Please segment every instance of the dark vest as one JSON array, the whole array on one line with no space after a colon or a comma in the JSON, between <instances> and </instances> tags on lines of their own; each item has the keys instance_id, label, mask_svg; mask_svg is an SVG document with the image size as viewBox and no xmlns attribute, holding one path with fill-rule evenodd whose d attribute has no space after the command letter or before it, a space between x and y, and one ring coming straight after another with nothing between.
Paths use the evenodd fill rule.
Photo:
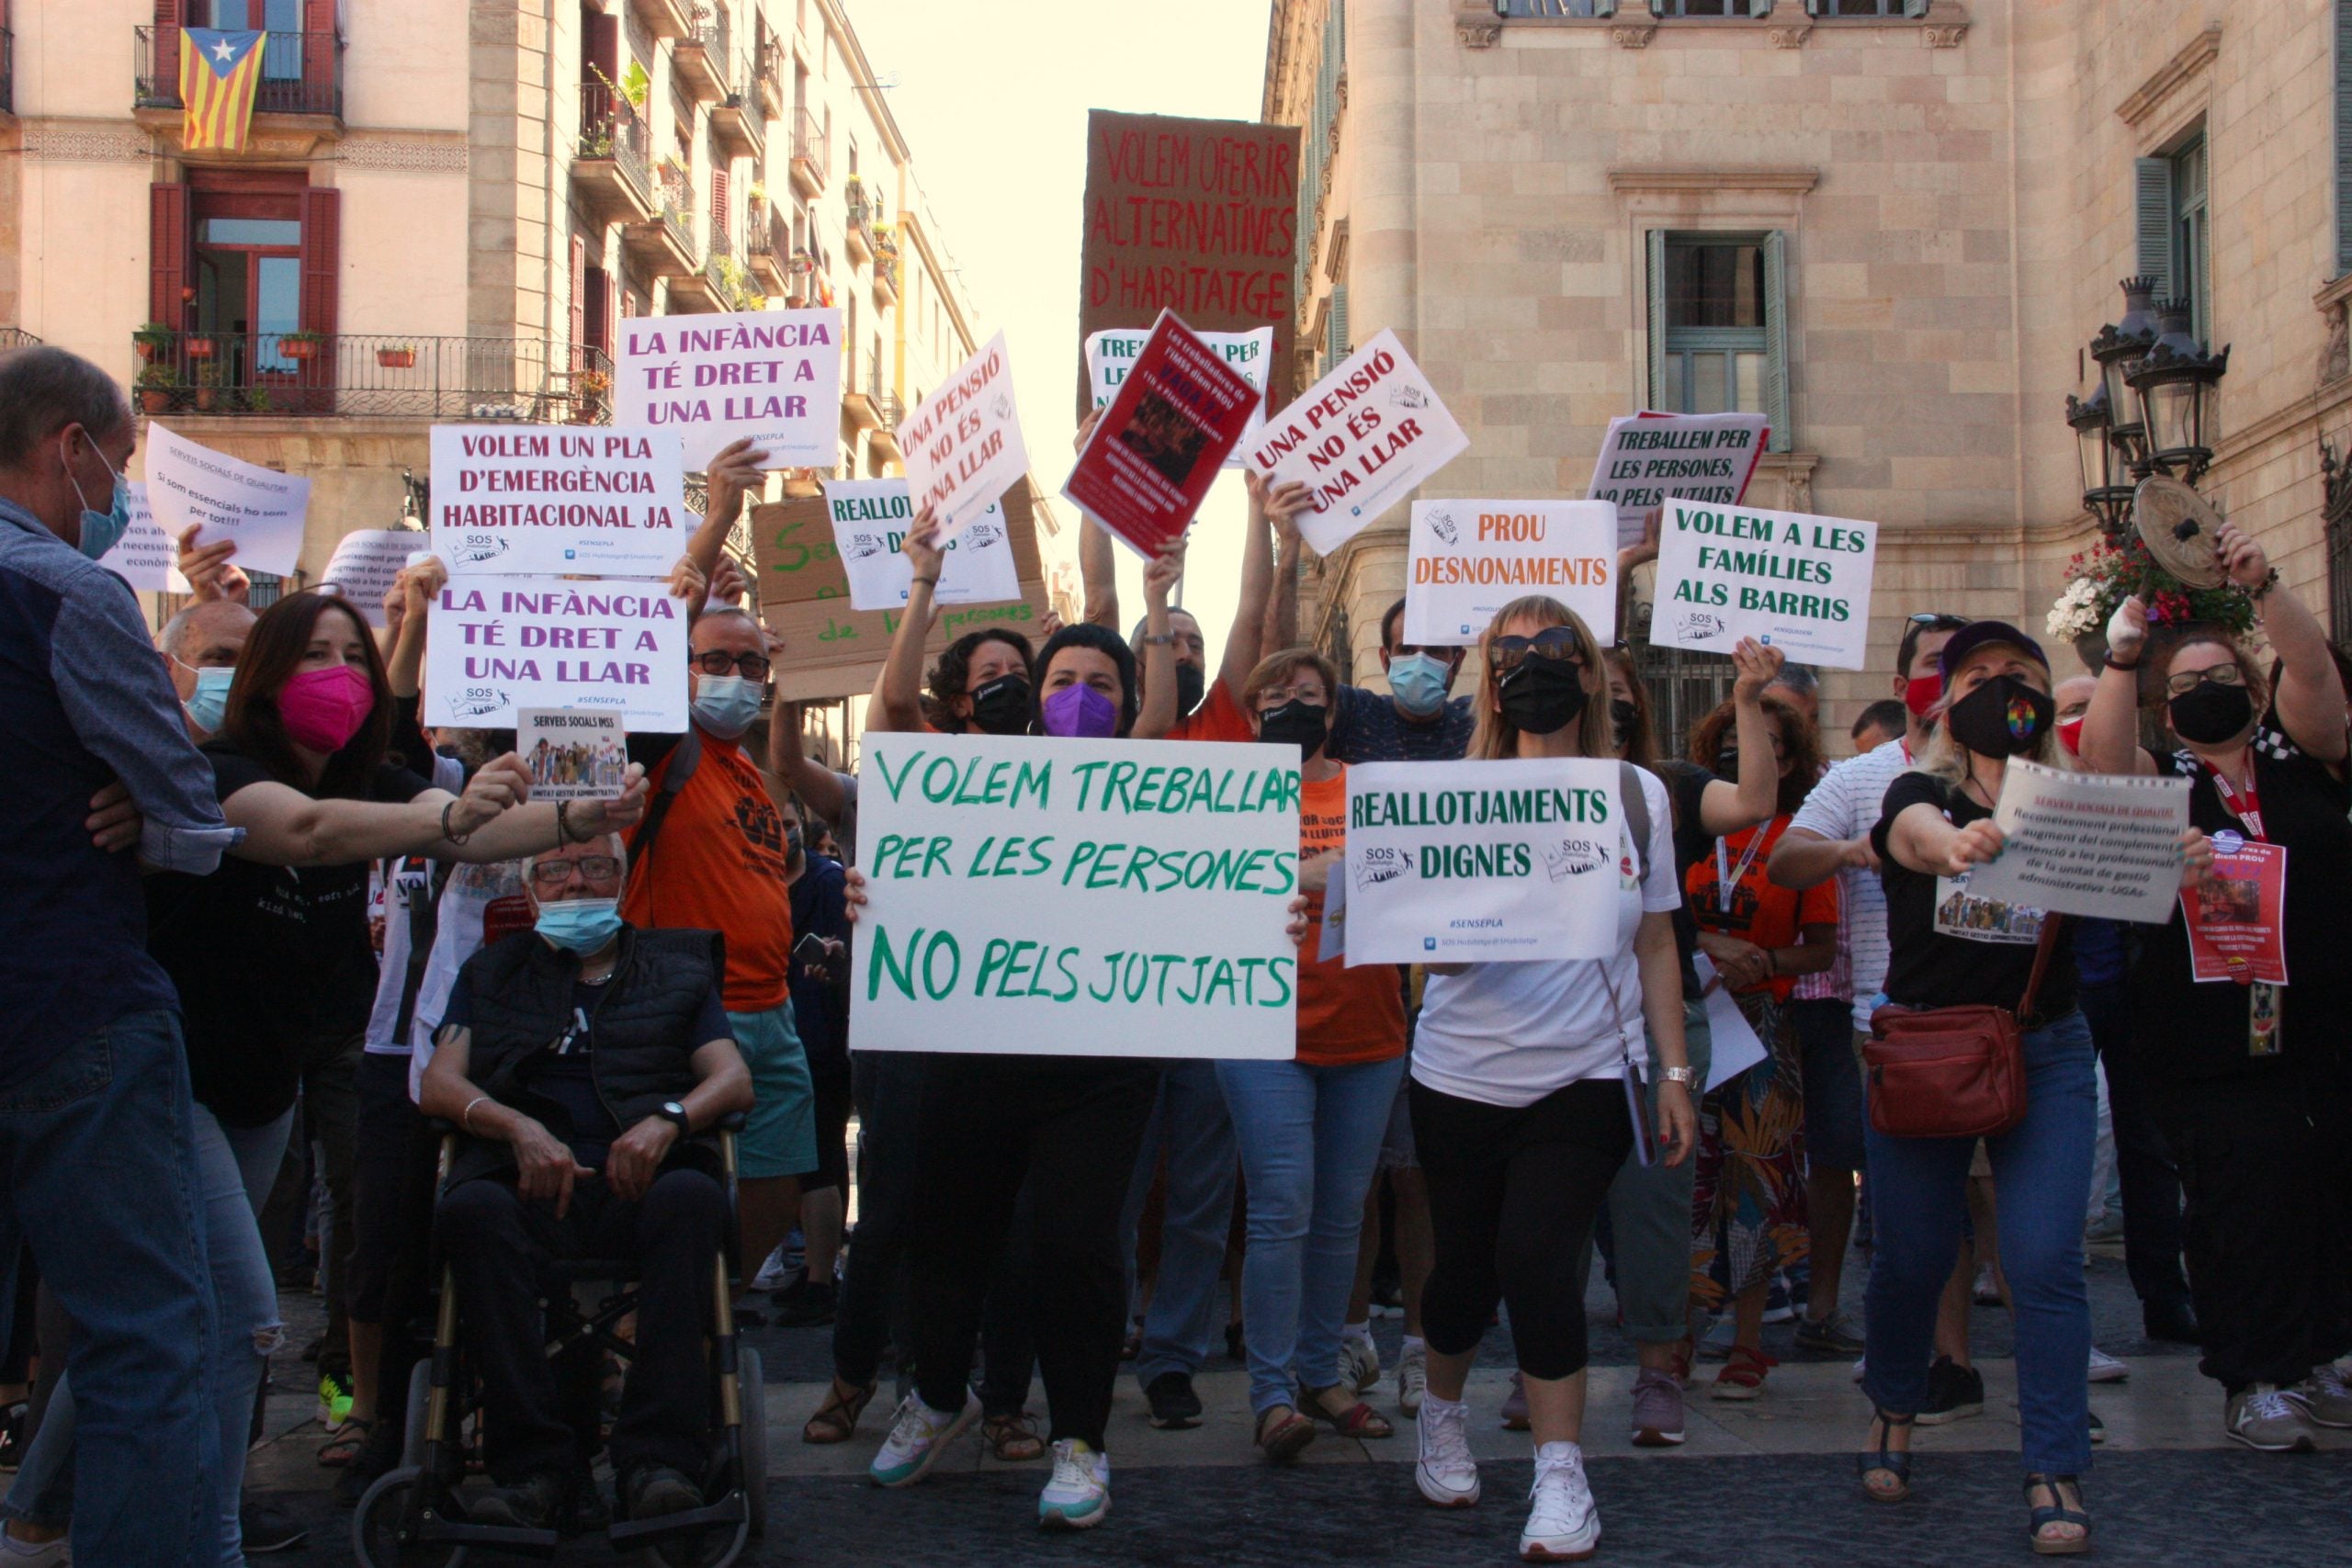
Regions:
<instances>
[{"instance_id":1,"label":"dark vest","mask_svg":"<svg viewBox=\"0 0 2352 1568\"><path fill-rule=\"evenodd\" d=\"M690 1056L704 1042L693 1038L695 1020L724 973L723 939L716 932L687 930L642 931L625 926L615 969L592 1013L592 1081L624 1132L671 1100L683 1099L697 1085ZM571 1021L574 987L582 964L579 955L549 945L534 932L521 931L484 948L469 959L462 973L472 1001L468 1077L494 1100L546 1121L559 1137L569 1133L555 1107L526 1090L517 1079L526 1059L559 1040ZM504 1142L468 1138L460 1147L451 1181L512 1168L512 1150Z\"/></svg>"}]
</instances>

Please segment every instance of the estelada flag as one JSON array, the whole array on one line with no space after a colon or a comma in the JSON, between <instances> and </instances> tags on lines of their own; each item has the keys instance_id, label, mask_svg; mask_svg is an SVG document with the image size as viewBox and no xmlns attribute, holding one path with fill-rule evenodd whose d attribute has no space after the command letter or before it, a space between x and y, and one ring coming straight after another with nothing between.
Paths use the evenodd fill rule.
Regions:
<instances>
[{"instance_id":1,"label":"estelada flag","mask_svg":"<svg viewBox=\"0 0 2352 1568\"><path fill-rule=\"evenodd\" d=\"M179 89L184 107L183 144L186 151L213 150L234 152L244 151L263 60L264 32L183 28L180 53Z\"/></svg>"}]
</instances>

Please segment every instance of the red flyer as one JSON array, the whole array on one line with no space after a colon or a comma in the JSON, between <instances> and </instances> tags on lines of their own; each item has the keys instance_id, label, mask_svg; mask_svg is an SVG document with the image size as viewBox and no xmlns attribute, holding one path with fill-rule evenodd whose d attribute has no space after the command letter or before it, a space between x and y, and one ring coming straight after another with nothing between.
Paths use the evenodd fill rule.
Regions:
<instances>
[{"instance_id":1,"label":"red flyer","mask_svg":"<svg viewBox=\"0 0 2352 1568\"><path fill-rule=\"evenodd\" d=\"M2193 980L2284 985L2289 979L2283 953L2283 906L2287 852L2285 845L2246 840L2228 830L2213 835L2216 852L2213 867L2199 888L2180 893L2190 949Z\"/></svg>"},{"instance_id":2,"label":"red flyer","mask_svg":"<svg viewBox=\"0 0 2352 1568\"><path fill-rule=\"evenodd\" d=\"M1148 559L1188 527L1229 452L1246 431L1261 395L1173 313L1164 310L1066 481L1063 494Z\"/></svg>"}]
</instances>

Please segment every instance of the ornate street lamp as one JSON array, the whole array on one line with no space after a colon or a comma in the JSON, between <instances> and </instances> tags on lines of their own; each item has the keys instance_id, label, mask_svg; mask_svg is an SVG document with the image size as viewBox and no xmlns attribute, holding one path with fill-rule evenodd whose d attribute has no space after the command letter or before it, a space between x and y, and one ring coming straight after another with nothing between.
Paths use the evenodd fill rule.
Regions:
<instances>
[{"instance_id":1,"label":"ornate street lamp","mask_svg":"<svg viewBox=\"0 0 2352 1568\"><path fill-rule=\"evenodd\" d=\"M2103 533L2111 537L2119 534L2125 525L2135 490L2124 469L2124 460L2112 435L2112 423L2106 388L2101 384L2087 400L2067 399L2067 422L2076 434L2084 507L2095 517Z\"/></svg>"},{"instance_id":2,"label":"ornate street lamp","mask_svg":"<svg viewBox=\"0 0 2352 1568\"><path fill-rule=\"evenodd\" d=\"M2154 279L2143 276L2120 280L2128 306L2120 322L2106 324L2089 344L2089 352L2100 367L2103 390L2112 424L2111 438L2122 451L2132 475L2143 478L2153 470L2147 459L2148 447L2139 403L2125 378L2132 365L2151 349L2157 336L2157 320L2152 306Z\"/></svg>"},{"instance_id":3,"label":"ornate street lamp","mask_svg":"<svg viewBox=\"0 0 2352 1568\"><path fill-rule=\"evenodd\" d=\"M2135 396L2144 434L2148 462L2193 487L2210 465L2212 456L2208 437L2219 379L2226 373L2230 347L2213 355L2191 333L2192 306L2187 299L2171 299L2159 305L2159 334L2143 356L2126 369L2125 380Z\"/></svg>"}]
</instances>

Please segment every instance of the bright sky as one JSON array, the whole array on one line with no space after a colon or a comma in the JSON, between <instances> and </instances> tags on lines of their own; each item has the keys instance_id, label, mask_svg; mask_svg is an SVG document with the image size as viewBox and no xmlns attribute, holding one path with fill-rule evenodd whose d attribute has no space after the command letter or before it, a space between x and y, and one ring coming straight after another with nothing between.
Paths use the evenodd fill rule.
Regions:
<instances>
[{"instance_id":1,"label":"bright sky","mask_svg":"<svg viewBox=\"0 0 2352 1568\"><path fill-rule=\"evenodd\" d=\"M1189 0L1178 6L1120 0L846 0L846 9L879 79L897 83L886 96L977 311L977 338L1005 331L1033 471L1046 492L1057 495L1070 463L1080 344L1078 319L1087 112L1089 108L1255 120L1261 101L1270 0ZM1234 612L1244 497L1237 473L1220 477L1196 525L1182 600L1202 621L1214 672ZM1139 559L1119 546L1122 611L1130 625L1142 614ZM1057 504L1066 525L1085 525L1066 501ZM1058 547L1075 551L1068 527Z\"/></svg>"}]
</instances>

